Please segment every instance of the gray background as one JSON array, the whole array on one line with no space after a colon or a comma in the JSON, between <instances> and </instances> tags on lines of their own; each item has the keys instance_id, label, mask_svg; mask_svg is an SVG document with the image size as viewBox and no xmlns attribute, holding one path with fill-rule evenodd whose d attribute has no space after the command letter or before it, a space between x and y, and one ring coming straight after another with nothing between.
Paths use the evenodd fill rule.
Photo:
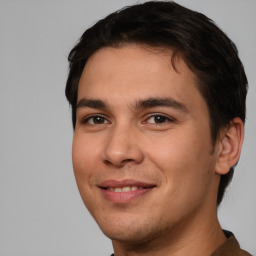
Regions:
<instances>
[{"instance_id":1,"label":"gray background","mask_svg":"<svg viewBox=\"0 0 256 256\"><path fill-rule=\"evenodd\" d=\"M112 251L111 243L100 231L84 207L77 190L72 170L71 155L72 131L70 111L64 95L64 91L67 74L67 54L85 29L96 21L112 11L128 4L137 3L131 0L93 0L47 0L43 1L21 0L0 0L0 7L0 256L18 256L93 255L109 255ZM256 81L255 63L256 55L256 0L176 0L181 4L204 13L214 20L232 39L237 45L248 76L250 87L248 98L248 114L243 152L232 183L219 210L219 216L223 227L233 231L243 247L256 254L256 185L256 154L256 117L255 113Z\"/></svg>"}]
</instances>

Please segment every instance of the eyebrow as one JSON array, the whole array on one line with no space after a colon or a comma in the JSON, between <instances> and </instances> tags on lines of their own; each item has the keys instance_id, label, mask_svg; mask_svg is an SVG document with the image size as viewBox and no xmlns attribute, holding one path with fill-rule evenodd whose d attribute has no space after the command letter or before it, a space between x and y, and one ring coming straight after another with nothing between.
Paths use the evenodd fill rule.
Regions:
<instances>
[{"instance_id":1,"label":"eyebrow","mask_svg":"<svg viewBox=\"0 0 256 256\"><path fill-rule=\"evenodd\" d=\"M189 112L187 107L184 104L177 101L172 98L168 97L169 98L150 98L136 101L135 108L137 110L141 109L145 109L157 107L170 107L185 112ZM106 103L104 101L97 99L91 99L81 98L83 99L79 100L76 107L77 109L82 108L107 109L108 108Z\"/></svg>"},{"instance_id":2,"label":"eyebrow","mask_svg":"<svg viewBox=\"0 0 256 256\"><path fill-rule=\"evenodd\" d=\"M168 98L151 98L143 100L140 100L136 102L136 109L146 108L161 107L170 107L175 109L180 110L184 112L189 112L188 109L184 104L177 101L172 98Z\"/></svg>"},{"instance_id":3,"label":"eyebrow","mask_svg":"<svg viewBox=\"0 0 256 256\"><path fill-rule=\"evenodd\" d=\"M78 109L79 108L89 108L102 109L106 109L107 107L105 103L101 100L95 99L90 99L82 98L82 99L78 101L76 108Z\"/></svg>"}]
</instances>

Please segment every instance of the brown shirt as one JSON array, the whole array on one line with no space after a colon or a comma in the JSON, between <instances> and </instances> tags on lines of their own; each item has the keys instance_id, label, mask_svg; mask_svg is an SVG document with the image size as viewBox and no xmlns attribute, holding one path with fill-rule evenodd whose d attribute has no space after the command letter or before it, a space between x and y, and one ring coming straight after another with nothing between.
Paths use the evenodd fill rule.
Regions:
<instances>
[{"instance_id":1,"label":"brown shirt","mask_svg":"<svg viewBox=\"0 0 256 256\"><path fill-rule=\"evenodd\" d=\"M224 231L225 234L227 238L226 242L219 247L211 256L252 256L249 253L241 249L239 244L235 237L232 233L228 231Z\"/></svg>"},{"instance_id":2,"label":"brown shirt","mask_svg":"<svg viewBox=\"0 0 256 256\"><path fill-rule=\"evenodd\" d=\"M223 230L227 238L226 242L219 247L211 256L252 256L252 255L245 251L241 249L239 244L235 237L231 232ZM114 256L114 254L110 255L113 256Z\"/></svg>"}]
</instances>

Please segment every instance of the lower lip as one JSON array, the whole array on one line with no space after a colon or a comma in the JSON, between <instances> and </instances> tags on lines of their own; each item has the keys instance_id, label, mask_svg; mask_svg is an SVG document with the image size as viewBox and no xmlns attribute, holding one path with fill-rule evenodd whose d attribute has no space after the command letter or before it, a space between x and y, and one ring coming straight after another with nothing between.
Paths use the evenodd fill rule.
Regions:
<instances>
[{"instance_id":1,"label":"lower lip","mask_svg":"<svg viewBox=\"0 0 256 256\"><path fill-rule=\"evenodd\" d=\"M104 197L109 201L115 203L126 203L131 201L147 193L153 189L154 188L146 188L142 189L139 189L134 191L124 192L115 192L105 189L101 189L102 192Z\"/></svg>"}]
</instances>

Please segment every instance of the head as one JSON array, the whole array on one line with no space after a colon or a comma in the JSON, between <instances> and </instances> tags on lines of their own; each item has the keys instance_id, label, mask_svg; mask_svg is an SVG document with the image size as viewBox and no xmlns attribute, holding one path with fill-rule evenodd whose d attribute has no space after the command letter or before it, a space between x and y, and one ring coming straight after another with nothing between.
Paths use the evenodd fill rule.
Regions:
<instances>
[{"instance_id":1,"label":"head","mask_svg":"<svg viewBox=\"0 0 256 256\"><path fill-rule=\"evenodd\" d=\"M220 129L228 125L233 118L238 117L244 122L245 120L245 102L247 90L247 79L235 45L211 20L202 14L185 8L173 2L150 1L145 3L125 8L119 11L113 13L101 20L84 32L78 43L69 54L70 70L66 87L66 96L72 108L72 117L74 129L76 124L76 118L78 86L84 67L90 57L96 52L103 48L108 47L118 48L129 45L142 45L157 49L172 50L172 54L170 62L175 70L179 72L175 65L175 60L180 57L195 75L197 83L198 90L205 101L208 108L212 142L213 147L218 137ZM228 173L221 176L218 192L217 203L221 202L226 188L233 176L234 168L233 166Z\"/></svg>"}]
</instances>

